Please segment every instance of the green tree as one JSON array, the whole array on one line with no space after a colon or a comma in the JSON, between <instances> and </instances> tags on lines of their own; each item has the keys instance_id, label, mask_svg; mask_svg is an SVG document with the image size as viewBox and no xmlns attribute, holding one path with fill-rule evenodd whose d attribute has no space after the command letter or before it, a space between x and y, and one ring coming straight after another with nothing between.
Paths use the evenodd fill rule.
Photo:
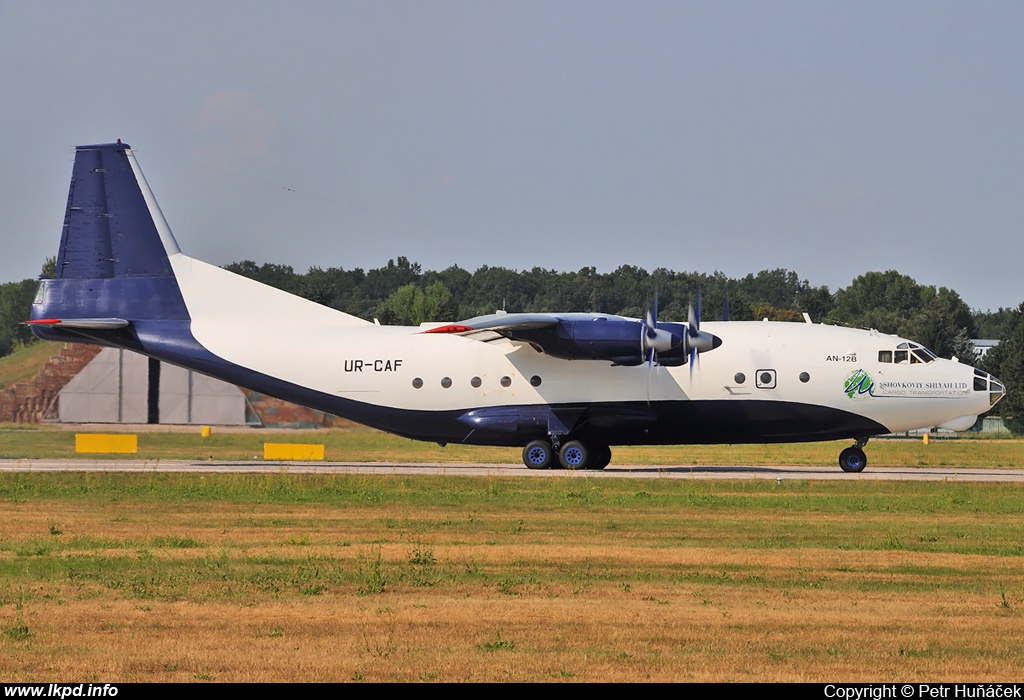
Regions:
<instances>
[{"instance_id":1,"label":"green tree","mask_svg":"<svg viewBox=\"0 0 1024 700\"><path fill-rule=\"evenodd\" d=\"M820 323L834 307L834 297L827 286L814 287L807 285L797 291L795 302L796 309L809 315L814 323Z\"/></svg>"},{"instance_id":2,"label":"green tree","mask_svg":"<svg viewBox=\"0 0 1024 700\"><path fill-rule=\"evenodd\" d=\"M386 325L418 325L423 319L424 314L425 296L420 288L414 283L410 283L394 291L383 304L379 314L379 320Z\"/></svg>"},{"instance_id":3,"label":"green tree","mask_svg":"<svg viewBox=\"0 0 1024 700\"><path fill-rule=\"evenodd\" d=\"M995 407L993 412L1005 418L1016 419L1024 419L1024 321L1024 302L1006 316L1004 330L998 345L991 349L981 363L981 368L993 374L1005 384L1006 395Z\"/></svg>"},{"instance_id":4,"label":"green tree","mask_svg":"<svg viewBox=\"0 0 1024 700\"><path fill-rule=\"evenodd\" d=\"M869 272L856 278L849 287L836 291L834 308L826 318L827 322L865 328L874 328L882 332L903 336L924 344L940 356L948 357L953 354L953 344L958 335L965 330L971 336L977 331L972 312L955 291L942 287L937 290L932 286L919 285L913 278L891 270L884 273Z\"/></svg>"},{"instance_id":5,"label":"green tree","mask_svg":"<svg viewBox=\"0 0 1024 700\"><path fill-rule=\"evenodd\" d=\"M796 322L803 322L802 315L798 311L791 309L779 309L767 304L755 304L752 308L752 312L754 316L771 321Z\"/></svg>"},{"instance_id":6,"label":"green tree","mask_svg":"<svg viewBox=\"0 0 1024 700\"><path fill-rule=\"evenodd\" d=\"M957 358L962 364L975 365L975 351L970 334L966 328L962 328L957 334L952 343L951 355Z\"/></svg>"},{"instance_id":7,"label":"green tree","mask_svg":"<svg viewBox=\"0 0 1024 700\"><path fill-rule=\"evenodd\" d=\"M382 306L379 317L380 322L387 324L414 326L424 322L451 321L455 320L455 311L451 294L442 282L437 281L424 292L414 282L404 286L394 292Z\"/></svg>"},{"instance_id":8,"label":"green tree","mask_svg":"<svg viewBox=\"0 0 1024 700\"><path fill-rule=\"evenodd\" d=\"M469 315L461 311L461 305L465 303L467 292L472 281L473 274L457 266L453 265L440 272L426 271L421 279L425 289L429 289L435 282L440 281L450 293L452 309L451 319L467 317Z\"/></svg>"},{"instance_id":9,"label":"green tree","mask_svg":"<svg viewBox=\"0 0 1024 700\"><path fill-rule=\"evenodd\" d=\"M1001 338L1007 326L1013 323L1013 319L1018 310L1012 307L1004 308L1000 307L996 312L990 310L985 312L977 311L973 313L974 320L977 327L977 338L990 339L996 339Z\"/></svg>"},{"instance_id":10,"label":"green tree","mask_svg":"<svg viewBox=\"0 0 1024 700\"><path fill-rule=\"evenodd\" d=\"M456 321L457 309L451 293L443 282L437 281L426 288L424 295L424 316L423 321L442 322Z\"/></svg>"},{"instance_id":11,"label":"green tree","mask_svg":"<svg viewBox=\"0 0 1024 700\"><path fill-rule=\"evenodd\" d=\"M740 286L743 290L756 304L767 305L777 308L792 308L796 301L798 292L809 283L801 281L795 272L779 268L772 270L764 270L755 275L749 274L740 282Z\"/></svg>"},{"instance_id":12,"label":"green tree","mask_svg":"<svg viewBox=\"0 0 1024 700\"><path fill-rule=\"evenodd\" d=\"M836 292L834 306L827 318L828 322L860 327L870 327L885 333L906 334L910 320L917 315L922 306L921 287L910 277L890 269L886 272L869 272L854 279L849 286Z\"/></svg>"},{"instance_id":13,"label":"green tree","mask_svg":"<svg viewBox=\"0 0 1024 700\"><path fill-rule=\"evenodd\" d=\"M660 321L685 321L699 289L702 296L702 320L720 319L728 287L731 320L801 320L801 312L807 312L814 321L876 329L914 339L943 356L954 355L968 361L962 336L1000 338L1016 308L974 314L953 290L922 285L895 270L865 273L833 295L826 286L814 287L791 271L783 269L766 270L733 280L720 273L678 272L659 267L652 272L628 264L604 274L589 266L570 273L537 267L524 271L484 266L472 273L453 265L442 271L423 271L420 265L401 255L381 267L372 270L311 267L306 274L296 273L291 267L245 260L226 266L229 270L365 319L377 317L384 323L409 323L434 320L456 320L506 309L511 312L599 312L642 318L658 292ZM439 282L447 293L429 292ZM408 288L412 284L424 298Z\"/></svg>"},{"instance_id":14,"label":"green tree","mask_svg":"<svg viewBox=\"0 0 1024 700\"><path fill-rule=\"evenodd\" d=\"M268 263L258 265L249 259L226 265L224 269L285 291L294 294L302 294L300 275L296 274L291 266Z\"/></svg>"},{"instance_id":15,"label":"green tree","mask_svg":"<svg viewBox=\"0 0 1024 700\"><path fill-rule=\"evenodd\" d=\"M0 284L0 356L4 356L10 353L18 345L31 341L33 338L30 329L21 323L31 317L31 306L39 285L37 280L27 279L20 282L13 282Z\"/></svg>"},{"instance_id":16,"label":"green tree","mask_svg":"<svg viewBox=\"0 0 1024 700\"><path fill-rule=\"evenodd\" d=\"M1024 418L1024 324L1018 324L1000 344L1006 343L1006 348L998 377L1004 384L1006 388L1006 395L998 406L998 413L1005 418L1020 420Z\"/></svg>"}]
</instances>

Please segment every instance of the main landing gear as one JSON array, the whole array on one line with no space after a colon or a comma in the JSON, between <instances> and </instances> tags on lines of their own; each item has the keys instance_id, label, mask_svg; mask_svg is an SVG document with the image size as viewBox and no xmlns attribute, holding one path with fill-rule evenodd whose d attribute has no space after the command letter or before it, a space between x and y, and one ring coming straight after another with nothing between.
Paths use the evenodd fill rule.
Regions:
<instances>
[{"instance_id":1,"label":"main landing gear","mask_svg":"<svg viewBox=\"0 0 1024 700\"><path fill-rule=\"evenodd\" d=\"M862 448L867 442L868 438L859 438L855 446L849 447L845 449L840 453L839 460L839 465L844 472L853 473L857 473L863 471L867 465L867 458Z\"/></svg>"},{"instance_id":2,"label":"main landing gear","mask_svg":"<svg viewBox=\"0 0 1024 700\"><path fill-rule=\"evenodd\" d=\"M568 441L557 447L547 440L534 440L525 446L523 453L524 464L531 469L561 468L571 470L602 470L611 462L611 450L607 445L587 443L577 440Z\"/></svg>"}]
</instances>

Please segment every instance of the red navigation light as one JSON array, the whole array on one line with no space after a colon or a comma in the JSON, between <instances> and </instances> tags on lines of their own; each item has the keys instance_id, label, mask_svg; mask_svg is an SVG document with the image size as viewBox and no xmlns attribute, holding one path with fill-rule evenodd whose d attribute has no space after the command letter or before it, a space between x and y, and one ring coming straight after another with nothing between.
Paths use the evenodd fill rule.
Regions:
<instances>
[{"instance_id":1,"label":"red navigation light","mask_svg":"<svg viewBox=\"0 0 1024 700\"><path fill-rule=\"evenodd\" d=\"M460 333L474 330L470 326L454 324L450 324L423 331L425 333L443 333L447 334L454 333Z\"/></svg>"}]
</instances>

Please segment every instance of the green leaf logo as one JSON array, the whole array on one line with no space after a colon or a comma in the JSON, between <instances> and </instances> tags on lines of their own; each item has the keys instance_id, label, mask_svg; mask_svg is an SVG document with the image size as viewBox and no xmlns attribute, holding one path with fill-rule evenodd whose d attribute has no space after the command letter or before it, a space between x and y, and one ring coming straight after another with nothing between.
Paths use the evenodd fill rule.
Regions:
<instances>
[{"instance_id":1,"label":"green leaf logo","mask_svg":"<svg viewBox=\"0 0 1024 700\"><path fill-rule=\"evenodd\" d=\"M872 377L864 370L858 369L848 375L844 383L844 390L848 397L855 400L863 400L873 395L873 390L874 386Z\"/></svg>"}]
</instances>

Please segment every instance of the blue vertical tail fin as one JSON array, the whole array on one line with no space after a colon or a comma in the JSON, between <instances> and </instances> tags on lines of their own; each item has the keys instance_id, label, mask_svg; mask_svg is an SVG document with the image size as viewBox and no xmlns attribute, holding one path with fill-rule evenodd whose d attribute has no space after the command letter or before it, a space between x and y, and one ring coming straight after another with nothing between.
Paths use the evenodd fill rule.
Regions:
<instances>
[{"instance_id":1,"label":"blue vertical tail fin","mask_svg":"<svg viewBox=\"0 0 1024 700\"><path fill-rule=\"evenodd\" d=\"M33 333L45 339L93 342L114 342L110 332L140 320L185 320L189 318L169 259L180 251L128 144L119 142L77 147L54 278L43 281L32 312Z\"/></svg>"},{"instance_id":2,"label":"blue vertical tail fin","mask_svg":"<svg viewBox=\"0 0 1024 700\"><path fill-rule=\"evenodd\" d=\"M77 148L55 275L56 279L105 279L119 277L148 277L173 276L167 255L180 252L129 147L119 141L111 144L81 146Z\"/></svg>"}]
</instances>

